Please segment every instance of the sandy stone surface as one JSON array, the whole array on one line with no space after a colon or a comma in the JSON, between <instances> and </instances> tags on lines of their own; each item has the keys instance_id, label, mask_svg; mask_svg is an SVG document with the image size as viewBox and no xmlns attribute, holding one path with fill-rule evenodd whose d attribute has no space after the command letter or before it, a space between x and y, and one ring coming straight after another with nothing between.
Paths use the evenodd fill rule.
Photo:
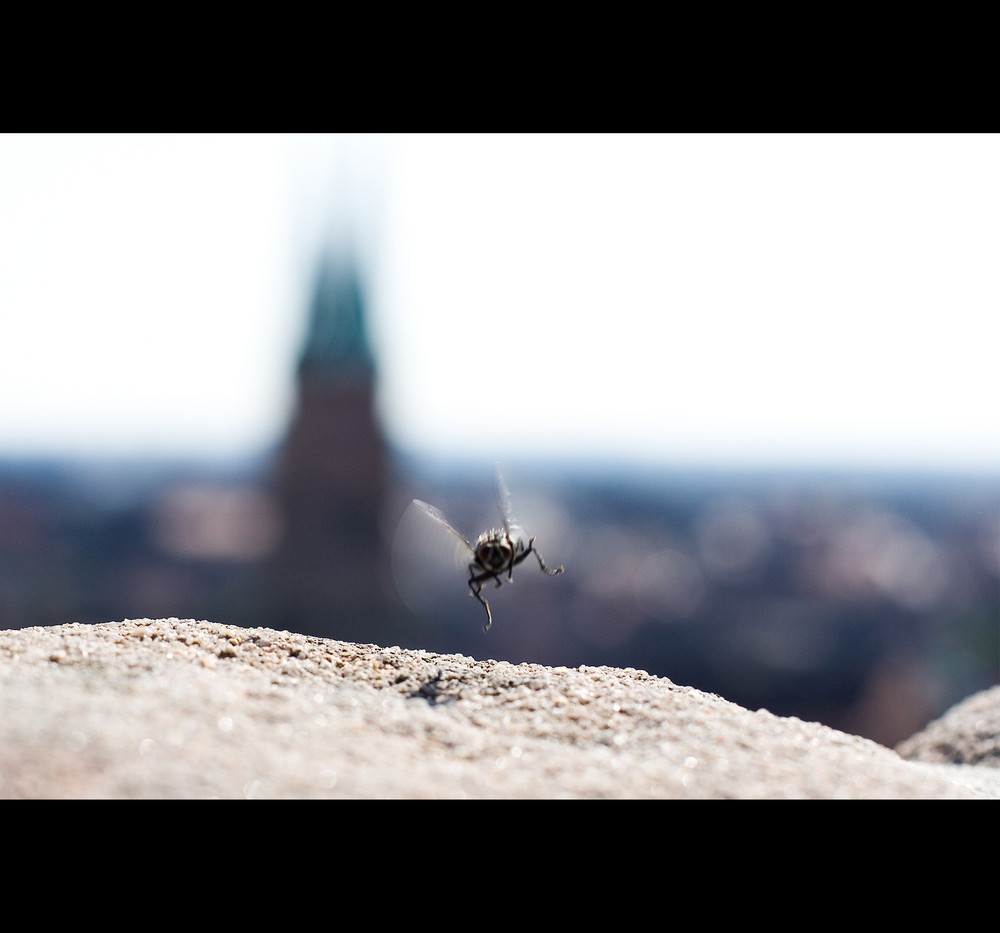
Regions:
<instances>
[{"instance_id":1,"label":"sandy stone surface","mask_svg":"<svg viewBox=\"0 0 1000 933\"><path fill-rule=\"evenodd\" d=\"M1000 770L1000 685L975 695L958 704L920 732L898 745L897 750L901 756L910 760L937 763L954 763L987 766Z\"/></svg>"},{"instance_id":2,"label":"sandy stone surface","mask_svg":"<svg viewBox=\"0 0 1000 933\"><path fill-rule=\"evenodd\" d=\"M911 753L910 759L870 741L816 724L752 710L639 670L601 667L555 668L334 641L279 631L189 620L145 619L95 625L71 624L0 632L0 798L37 798L1000 798L1000 768ZM977 712L966 724L997 742L997 721Z\"/></svg>"}]
</instances>

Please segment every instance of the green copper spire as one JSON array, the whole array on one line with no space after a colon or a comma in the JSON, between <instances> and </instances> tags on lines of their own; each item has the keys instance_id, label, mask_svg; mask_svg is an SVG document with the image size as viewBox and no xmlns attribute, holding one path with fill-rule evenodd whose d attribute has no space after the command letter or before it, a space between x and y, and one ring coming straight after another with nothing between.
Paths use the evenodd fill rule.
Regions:
<instances>
[{"instance_id":1,"label":"green copper spire","mask_svg":"<svg viewBox=\"0 0 1000 933\"><path fill-rule=\"evenodd\" d=\"M356 266L353 262L327 256L319 265L310 311L309 329L299 364L299 374L322 375L372 374L374 365L365 322L366 303Z\"/></svg>"}]
</instances>

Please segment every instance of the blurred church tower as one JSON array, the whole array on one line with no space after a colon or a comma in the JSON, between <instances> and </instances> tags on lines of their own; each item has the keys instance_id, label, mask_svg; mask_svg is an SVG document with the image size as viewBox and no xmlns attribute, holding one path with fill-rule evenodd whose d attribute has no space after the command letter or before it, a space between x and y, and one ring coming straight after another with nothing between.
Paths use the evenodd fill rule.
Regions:
<instances>
[{"instance_id":1,"label":"blurred church tower","mask_svg":"<svg viewBox=\"0 0 1000 933\"><path fill-rule=\"evenodd\" d=\"M374 411L376 370L366 327L366 300L356 261L329 250L319 263L311 302L308 332L297 368L298 402L276 463L274 491L283 513L284 533L273 560L269 582L271 593L268 625L298 632L354 641L375 641L385 622L384 553L379 523L389 469L387 451Z\"/></svg>"}]
</instances>

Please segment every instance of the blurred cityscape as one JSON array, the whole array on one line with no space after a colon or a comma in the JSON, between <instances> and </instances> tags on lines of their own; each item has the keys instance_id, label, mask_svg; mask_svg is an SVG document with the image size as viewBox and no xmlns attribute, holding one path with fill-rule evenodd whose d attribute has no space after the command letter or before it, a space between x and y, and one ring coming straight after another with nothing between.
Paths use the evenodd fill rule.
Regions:
<instances>
[{"instance_id":1,"label":"blurred cityscape","mask_svg":"<svg viewBox=\"0 0 1000 933\"><path fill-rule=\"evenodd\" d=\"M549 462L504 464L517 516L549 564L567 567L560 577L544 577L531 558L516 569L513 584L488 589L495 626L483 634L484 610L468 595L467 572L438 562L430 536L399 539L400 520L414 495L435 504L469 538L498 523L492 488L493 464L418 461L390 448L373 411L379 370L367 341L363 284L350 260L329 255L317 271L308 336L297 364L298 404L284 439L267 455L239 464L98 461L0 463L0 628L171 616L275 628L345 640L556 666L609 665L642 669L746 706L817 721L894 746L965 696L1000 682L1000 477L607 469Z\"/></svg>"}]
</instances>

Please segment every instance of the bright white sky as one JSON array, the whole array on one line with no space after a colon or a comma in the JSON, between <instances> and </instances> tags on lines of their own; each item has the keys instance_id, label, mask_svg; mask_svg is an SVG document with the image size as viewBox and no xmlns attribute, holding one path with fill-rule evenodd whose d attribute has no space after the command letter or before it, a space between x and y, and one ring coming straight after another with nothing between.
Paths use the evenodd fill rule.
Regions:
<instances>
[{"instance_id":1,"label":"bright white sky","mask_svg":"<svg viewBox=\"0 0 1000 933\"><path fill-rule=\"evenodd\" d=\"M278 438L292 402L292 369L302 339L313 259L330 218L346 218L371 273L371 324L382 375L379 408L392 440L413 452L493 458L567 456L649 462L1000 468L998 353L1000 346L1000 136L817 135L284 137L280 136L5 136L0 136L0 454L103 454L231 455L259 450Z\"/></svg>"}]
</instances>

